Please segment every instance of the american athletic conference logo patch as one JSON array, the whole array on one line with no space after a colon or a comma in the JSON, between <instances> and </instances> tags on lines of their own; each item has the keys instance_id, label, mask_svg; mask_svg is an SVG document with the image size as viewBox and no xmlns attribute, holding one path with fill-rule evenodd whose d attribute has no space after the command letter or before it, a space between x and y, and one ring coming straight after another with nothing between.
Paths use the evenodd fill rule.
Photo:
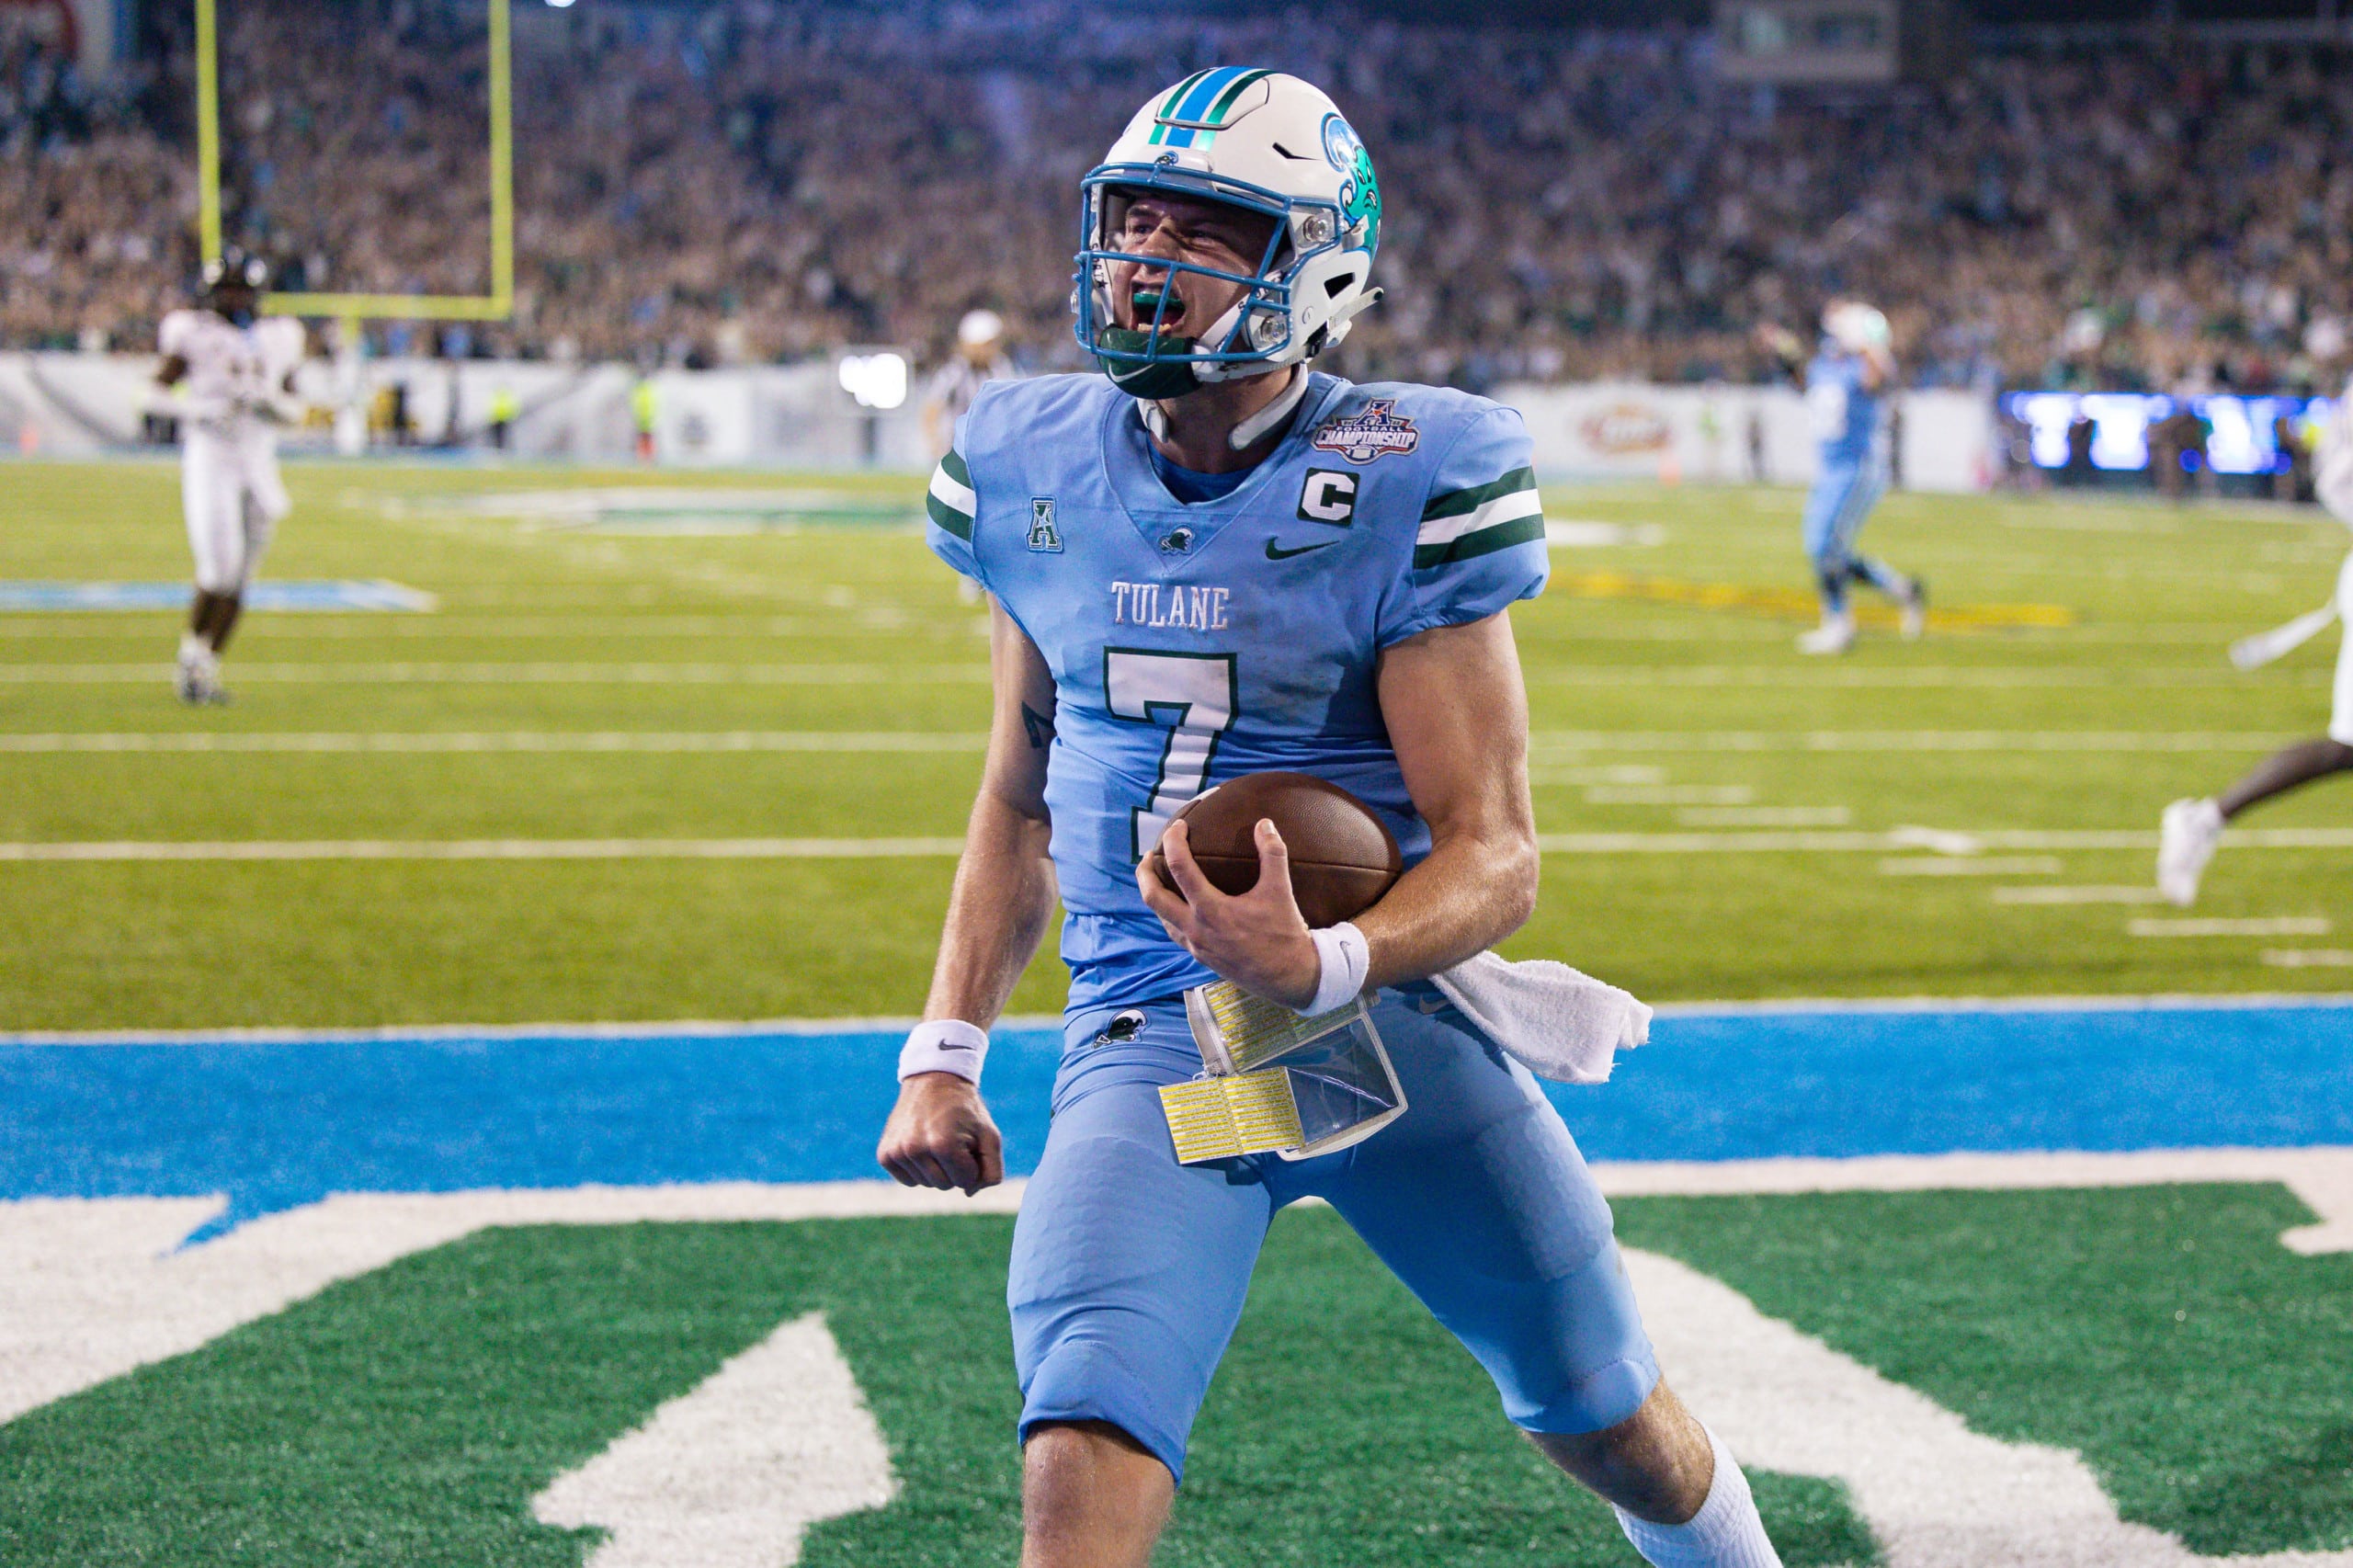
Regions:
<instances>
[{"instance_id":1,"label":"american athletic conference logo patch","mask_svg":"<svg viewBox=\"0 0 2353 1568\"><path fill-rule=\"evenodd\" d=\"M1332 419L1316 431L1311 443L1315 449L1337 453L1358 464L1369 463L1382 456L1410 454L1418 445L1420 433L1411 417L1394 415L1392 398L1370 401L1360 413Z\"/></svg>"}]
</instances>

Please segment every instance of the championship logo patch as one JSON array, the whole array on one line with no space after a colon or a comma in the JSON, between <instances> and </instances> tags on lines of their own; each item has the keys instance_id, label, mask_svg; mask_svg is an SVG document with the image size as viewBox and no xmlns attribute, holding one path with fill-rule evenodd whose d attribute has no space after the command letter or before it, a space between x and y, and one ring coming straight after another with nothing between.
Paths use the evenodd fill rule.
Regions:
<instances>
[{"instance_id":1,"label":"championship logo patch","mask_svg":"<svg viewBox=\"0 0 2353 1568\"><path fill-rule=\"evenodd\" d=\"M1311 443L1315 449L1337 453L1358 464L1369 463L1381 456L1409 454L1417 448L1420 434L1412 418L1393 414L1393 398L1370 401L1360 413L1332 419L1316 431Z\"/></svg>"}]
</instances>

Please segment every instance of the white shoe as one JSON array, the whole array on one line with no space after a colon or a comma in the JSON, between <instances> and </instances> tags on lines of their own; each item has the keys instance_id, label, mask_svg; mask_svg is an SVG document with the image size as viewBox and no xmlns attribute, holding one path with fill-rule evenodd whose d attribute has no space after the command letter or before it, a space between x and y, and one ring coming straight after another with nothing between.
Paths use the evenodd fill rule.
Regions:
<instances>
[{"instance_id":1,"label":"white shoe","mask_svg":"<svg viewBox=\"0 0 2353 1568\"><path fill-rule=\"evenodd\" d=\"M219 683L219 659L208 653L200 655L181 657L176 666L175 690L181 701L191 706L220 706L228 703L228 695Z\"/></svg>"},{"instance_id":2,"label":"white shoe","mask_svg":"<svg viewBox=\"0 0 2353 1568\"><path fill-rule=\"evenodd\" d=\"M1802 653L1810 655L1836 655L1846 653L1855 642L1856 631L1851 613L1826 617L1818 627L1797 638L1797 648Z\"/></svg>"},{"instance_id":3,"label":"white shoe","mask_svg":"<svg viewBox=\"0 0 2353 1568\"><path fill-rule=\"evenodd\" d=\"M1901 635L1907 642L1919 640L1925 631L1927 603L1927 587L1925 579L1915 576L1909 580L1908 590L1900 602Z\"/></svg>"},{"instance_id":4,"label":"white shoe","mask_svg":"<svg viewBox=\"0 0 2353 1568\"><path fill-rule=\"evenodd\" d=\"M2166 807L2161 818L2161 839L2157 859L2156 881L2161 894L2176 905L2188 908L2194 903L2202 873L2215 852L2225 824L2220 810L2211 799L2179 800Z\"/></svg>"}]
</instances>

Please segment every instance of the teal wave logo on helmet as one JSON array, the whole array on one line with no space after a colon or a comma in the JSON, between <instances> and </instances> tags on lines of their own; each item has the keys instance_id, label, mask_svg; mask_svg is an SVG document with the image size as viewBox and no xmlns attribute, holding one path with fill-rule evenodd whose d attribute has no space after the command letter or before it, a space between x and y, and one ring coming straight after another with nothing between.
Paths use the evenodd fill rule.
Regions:
<instances>
[{"instance_id":1,"label":"teal wave logo on helmet","mask_svg":"<svg viewBox=\"0 0 2353 1568\"><path fill-rule=\"evenodd\" d=\"M1328 114L1324 124L1322 139L1325 157L1345 177L1339 192L1339 204L1350 233L1360 234L1360 249L1376 251L1382 209L1381 194L1370 153L1353 129L1338 113Z\"/></svg>"}]
</instances>

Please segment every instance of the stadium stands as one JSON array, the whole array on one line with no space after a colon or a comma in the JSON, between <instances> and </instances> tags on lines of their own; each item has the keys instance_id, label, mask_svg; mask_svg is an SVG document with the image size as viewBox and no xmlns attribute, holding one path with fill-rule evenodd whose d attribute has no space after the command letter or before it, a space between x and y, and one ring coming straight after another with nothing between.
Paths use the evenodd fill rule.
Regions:
<instances>
[{"instance_id":1,"label":"stadium stands","mask_svg":"<svg viewBox=\"0 0 2353 1568\"><path fill-rule=\"evenodd\" d=\"M1753 324L1797 318L1834 286L1884 302L1913 379L1927 384L2289 388L2341 375L2352 304L2353 74L2314 46L2139 45L1987 51L1950 86L1844 102L1753 93L1713 81L1703 35L1673 29L1608 34L1402 27L1321 12L1184 28L1057 1L869 10L795 0L675 7L599 3L517 9L520 300L512 326L449 329L449 350L684 361L787 358L848 342L902 342L937 355L962 309L999 308L1030 363L1068 360L1063 278L1074 227L1073 183L1149 87L1217 57L1272 63L1331 83L1376 152L1392 203L1381 265L1390 297L1346 348L1348 370L1455 380L1761 377ZM223 119L233 231L290 260L295 283L341 289L480 291L487 273L479 5L462 0L223 0ZM156 31L144 72L99 92L21 43L1 53L0 339L8 346L143 345L190 267L195 195L189 40Z\"/></svg>"}]
</instances>

